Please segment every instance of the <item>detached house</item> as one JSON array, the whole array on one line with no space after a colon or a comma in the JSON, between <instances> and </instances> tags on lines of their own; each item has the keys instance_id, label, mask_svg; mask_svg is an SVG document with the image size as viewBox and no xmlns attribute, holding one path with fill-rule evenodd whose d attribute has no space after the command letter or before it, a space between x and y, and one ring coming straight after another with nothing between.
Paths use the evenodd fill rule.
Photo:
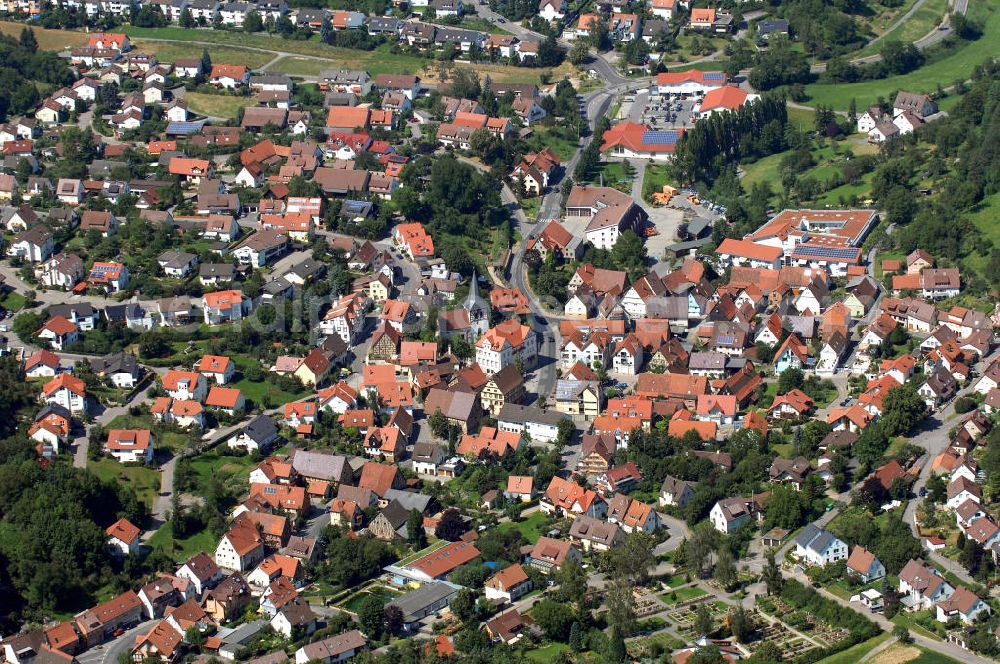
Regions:
<instances>
[{"instance_id":1,"label":"detached house","mask_svg":"<svg viewBox=\"0 0 1000 664\"><path fill-rule=\"evenodd\" d=\"M847 544L827 531L820 528L811 523L804 527L795 540L796 554L800 561L810 565L823 566L848 558L848 548Z\"/></svg>"}]
</instances>

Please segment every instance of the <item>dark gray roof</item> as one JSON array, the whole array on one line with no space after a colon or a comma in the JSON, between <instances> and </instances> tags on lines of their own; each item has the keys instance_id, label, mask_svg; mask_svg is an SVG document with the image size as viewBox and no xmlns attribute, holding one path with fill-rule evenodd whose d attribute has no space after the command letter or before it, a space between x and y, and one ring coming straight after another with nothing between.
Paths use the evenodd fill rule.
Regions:
<instances>
[{"instance_id":1,"label":"dark gray roof","mask_svg":"<svg viewBox=\"0 0 1000 664\"><path fill-rule=\"evenodd\" d=\"M308 477L336 481L340 481L341 477L344 472L347 460L345 456L305 450L297 450L292 459L293 468L301 475Z\"/></svg>"},{"instance_id":2,"label":"dark gray roof","mask_svg":"<svg viewBox=\"0 0 1000 664\"><path fill-rule=\"evenodd\" d=\"M557 426L561 420L570 418L569 416L554 410L546 411L540 408L533 406L526 406L515 404L505 404L501 410L498 419L499 421L516 422L532 422Z\"/></svg>"},{"instance_id":3,"label":"dark gray roof","mask_svg":"<svg viewBox=\"0 0 1000 664\"><path fill-rule=\"evenodd\" d=\"M451 596L457 594L459 587L445 582L430 582L422 585L418 588L394 600L389 604L399 608L405 616L414 616L422 612L426 607L434 605Z\"/></svg>"},{"instance_id":4,"label":"dark gray roof","mask_svg":"<svg viewBox=\"0 0 1000 664\"><path fill-rule=\"evenodd\" d=\"M267 441L278 433L278 427L272 418L264 415L258 415L251 420L244 428L244 433L250 438L256 442Z\"/></svg>"},{"instance_id":5,"label":"dark gray roof","mask_svg":"<svg viewBox=\"0 0 1000 664\"><path fill-rule=\"evenodd\" d=\"M795 539L796 545L816 552L822 554L836 538L833 534L810 523L802 529L799 534Z\"/></svg>"},{"instance_id":6,"label":"dark gray roof","mask_svg":"<svg viewBox=\"0 0 1000 664\"><path fill-rule=\"evenodd\" d=\"M403 506L408 512L413 509L417 509L422 513L426 511L433 498L432 496L409 491L393 489L388 489L383 497L385 499L397 502Z\"/></svg>"},{"instance_id":7,"label":"dark gray roof","mask_svg":"<svg viewBox=\"0 0 1000 664\"><path fill-rule=\"evenodd\" d=\"M205 278L216 277L214 278L232 279L234 272L234 266L230 264L205 263L200 265L199 270L200 277Z\"/></svg>"}]
</instances>

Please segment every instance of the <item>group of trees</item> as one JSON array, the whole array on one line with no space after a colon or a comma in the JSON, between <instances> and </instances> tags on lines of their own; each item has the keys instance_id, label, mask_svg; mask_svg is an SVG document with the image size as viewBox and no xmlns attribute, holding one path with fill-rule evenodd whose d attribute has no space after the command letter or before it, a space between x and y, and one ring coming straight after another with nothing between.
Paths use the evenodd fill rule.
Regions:
<instances>
[{"instance_id":1,"label":"group of trees","mask_svg":"<svg viewBox=\"0 0 1000 664\"><path fill-rule=\"evenodd\" d=\"M37 84L44 84L55 87L68 84L73 80L71 72L55 52L38 50L37 40L32 29L24 27L19 38L5 35L0 36L0 122L12 114L23 114L31 112L42 98Z\"/></svg>"},{"instance_id":2,"label":"group of trees","mask_svg":"<svg viewBox=\"0 0 1000 664\"><path fill-rule=\"evenodd\" d=\"M783 97L772 95L765 95L759 99L732 112L718 113L698 122L695 127L685 132L684 139L677 147L671 167L679 182L713 181L726 165L744 158L763 156L781 151L786 147L784 128L787 122L787 108Z\"/></svg>"}]
</instances>

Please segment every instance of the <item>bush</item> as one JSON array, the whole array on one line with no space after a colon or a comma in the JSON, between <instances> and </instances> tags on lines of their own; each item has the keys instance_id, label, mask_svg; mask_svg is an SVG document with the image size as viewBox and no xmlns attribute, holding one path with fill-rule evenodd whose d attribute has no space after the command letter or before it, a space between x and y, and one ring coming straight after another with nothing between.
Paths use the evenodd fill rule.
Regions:
<instances>
[{"instance_id":1,"label":"bush","mask_svg":"<svg viewBox=\"0 0 1000 664\"><path fill-rule=\"evenodd\" d=\"M976 408L978 404L974 398L968 396L964 396L957 399L955 403L955 411L960 414L970 412Z\"/></svg>"}]
</instances>

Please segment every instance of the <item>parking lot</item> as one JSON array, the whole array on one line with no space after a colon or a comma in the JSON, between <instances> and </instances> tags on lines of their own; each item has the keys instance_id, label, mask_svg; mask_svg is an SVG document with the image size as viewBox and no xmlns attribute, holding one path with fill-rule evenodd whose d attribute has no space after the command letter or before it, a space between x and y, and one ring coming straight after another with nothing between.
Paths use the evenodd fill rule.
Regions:
<instances>
[{"instance_id":1,"label":"parking lot","mask_svg":"<svg viewBox=\"0 0 1000 664\"><path fill-rule=\"evenodd\" d=\"M655 90L638 91L634 96L626 96L623 100L623 116L627 111L627 116L630 121L643 124L654 129L666 129L693 126L693 109L701 102L701 98L693 95L658 95Z\"/></svg>"}]
</instances>

